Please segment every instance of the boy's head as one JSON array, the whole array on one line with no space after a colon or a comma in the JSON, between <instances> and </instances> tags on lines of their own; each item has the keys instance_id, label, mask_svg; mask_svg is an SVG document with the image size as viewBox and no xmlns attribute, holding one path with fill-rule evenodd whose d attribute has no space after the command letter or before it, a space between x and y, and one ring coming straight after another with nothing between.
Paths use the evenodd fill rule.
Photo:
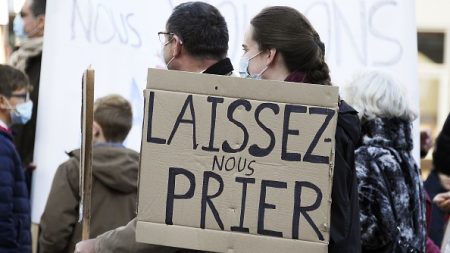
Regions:
<instances>
[{"instance_id":1,"label":"boy's head","mask_svg":"<svg viewBox=\"0 0 450 253\"><path fill-rule=\"evenodd\" d=\"M19 105L25 104L29 99L29 94L31 87L25 74L19 70L7 65L0 64L0 119L6 123L7 125L11 125L13 123L26 123L24 122L18 122L25 118L29 119L31 116L31 111L28 105L25 111ZM26 114L28 115L21 115Z\"/></svg>"},{"instance_id":2,"label":"boy's head","mask_svg":"<svg viewBox=\"0 0 450 253\"><path fill-rule=\"evenodd\" d=\"M125 140L132 126L132 109L130 103L126 99L119 95L109 95L97 99L94 104L94 121L93 132L94 140L110 142L121 143Z\"/></svg>"}]
</instances>

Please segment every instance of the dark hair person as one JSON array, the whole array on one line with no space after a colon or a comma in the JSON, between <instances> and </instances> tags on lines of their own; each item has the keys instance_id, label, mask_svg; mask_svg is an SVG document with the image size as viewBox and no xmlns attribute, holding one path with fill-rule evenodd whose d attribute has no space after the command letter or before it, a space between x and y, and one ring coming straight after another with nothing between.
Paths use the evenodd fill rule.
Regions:
<instances>
[{"instance_id":1,"label":"dark hair person","mask_svg":"<svg viewBox=\"0 0 450 253\"><path fill-rule=\"evenodd\" d=\"M299 82L323 85L331 85L328 66L324 60L325 46L319 36L306 17L293 8L281 6L275 6L264 9L251 20L251 24L245 35L243 47L244 53L240 63L240 74L244 77L259 79L280 80L291 82ZM356 176L354 164L354 150L360 135L360 125L357 112L342 100L339 104L339 111L336 135L336 153L333 180L329 252L349 253L360 252L360 235L359 212Z\"/></svg>"},{"instance_id":2,"label":"dark hair person","mask_svg":"<svg viewBox=\"0 0 450 253\"><path fill-rule=\"evenodd\" d=\"M229 37L226 21L217 8L209 4L202 2L187 2L181 4L174 8L173 12L167 21L166 26L166 31L159 33L160 39L163 44L163 57L168 69L181 70L185 70L187 64L184 60L186 56L190 58L194 57L198 60L206 61L215 61L225 59L227 54ZM210 62L206 62L205 65L211 65ZM164 34L165 38L161 38Z\"/></svg>"}]
</instances>

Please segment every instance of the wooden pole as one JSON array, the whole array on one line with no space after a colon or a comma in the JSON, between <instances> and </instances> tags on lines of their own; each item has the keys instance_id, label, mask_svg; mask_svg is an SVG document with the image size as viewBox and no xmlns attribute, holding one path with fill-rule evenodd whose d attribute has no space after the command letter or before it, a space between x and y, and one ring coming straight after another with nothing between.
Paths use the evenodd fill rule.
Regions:
<instances>
[{"instance_id":1,"label":"wooden pole","mask_svg":"<svg viewBox=\"0 0 450 253\"><path fill-rule=\"evenodd\" d=\"M82 223L82 240L86 240L89 239L90 233L91 196L92 190L92 144L93 146L92 137L93 115L94 93L94 70L89 67L84 73L83 77L82 98L82 142L81 149L80 172L80 194L81 198L80 209L80 220Z\"/></svg>"}]
</instances>

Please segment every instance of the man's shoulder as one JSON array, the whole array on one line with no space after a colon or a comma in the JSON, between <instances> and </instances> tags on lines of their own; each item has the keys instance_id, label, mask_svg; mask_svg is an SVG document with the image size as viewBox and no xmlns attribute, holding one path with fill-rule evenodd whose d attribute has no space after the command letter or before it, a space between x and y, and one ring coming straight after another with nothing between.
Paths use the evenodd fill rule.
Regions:
<instances>
[{"instance_id":1,"label":"man's shoulder","mask_svg":"<svg viewBox=\"0 0 450 253\"><path fill-rule=\"evenodd\" d=\"M346 146L351 143L353 147L358 146L361 134L361 126L357 111L352 107L342 100L339 104L339 108L337 124L337 128L336 137L337 141L345 142Z\"/></svg>"},{"instance_id":2,"label":"man's shoulder","mask_svg":"<svg viewBox=\"0 0 450 253\"><path fill-rule=\"evenodd\" d=\"M79 170L80 164L79 157L71 155L71 152L67 153L69 156L69 158L60 164L57 169L57 174L56 172L55 177L61 177L65 174L65 177L74 178L78 179L79 175Z\"/></svg>"},{"instance_id":3,"label":"man's shoulder","mask_svg":"<svg viewBox=\"0 0 450 253\"><path fill-rule=\"evenodd\" d=\"M136 151L132 149L125 147L121 145L99 145L93 148L93 159L97 159L95 158L107 155L105 156L112 156L125 155L138 159L140 154Z\"/></svg>"}]
</instances>

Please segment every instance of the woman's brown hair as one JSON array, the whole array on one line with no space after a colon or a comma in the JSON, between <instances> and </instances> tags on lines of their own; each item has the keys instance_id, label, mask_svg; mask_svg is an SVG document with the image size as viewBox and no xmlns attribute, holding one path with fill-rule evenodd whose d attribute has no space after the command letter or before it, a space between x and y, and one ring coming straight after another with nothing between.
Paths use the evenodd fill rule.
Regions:
<instances>
[{"instance_id":1,"label":"woman's brown hair","mask_svg":"<svg viewBox=\"0 0 450 253\"><path fill-rule=\"evenodd\" d=\"M284 6L269 7L264 9L251 20L253 28L253 38L258 44L260 50L276 49L282 56L289 71L301 71L306 73L307 81L311 83L327 85L331 85L331 81L329 73L329 69L324 59L325 51L325 46L316 31L305 16L293 8Z\"/></svg>"}]
</instances>

